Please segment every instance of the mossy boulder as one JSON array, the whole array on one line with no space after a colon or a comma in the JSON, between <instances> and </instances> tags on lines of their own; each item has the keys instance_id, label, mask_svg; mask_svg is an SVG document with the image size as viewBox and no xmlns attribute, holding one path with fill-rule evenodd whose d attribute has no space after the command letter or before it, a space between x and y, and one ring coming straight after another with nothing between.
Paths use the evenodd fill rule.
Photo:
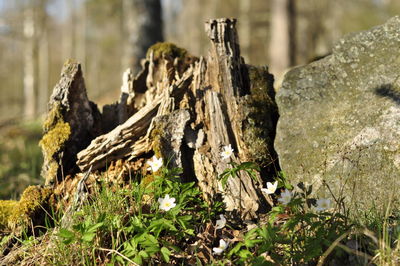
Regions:
<instances>
[{"instance_id":1,"label":"mossy boulder","mask_svg":"<svg viewBox=\"0 0 400 266\"><path fill-rule=\"evenodd\" d=\"M343 196L347 205L353 212L364 212L372 208L385 209L390 199L398 205L400 199L397 190L400 184L400 67L399 49L400 45L400 17L394 17L384 24L366 31L346 36L335 45L331 55L310 64L296 68L288 72L276 97L280 115L275 146L283 170L292 183L303 181L314 185L314 191L320 196L333 198L324 182L328 185L336 198Z\"/></svg>"}]
</instances>

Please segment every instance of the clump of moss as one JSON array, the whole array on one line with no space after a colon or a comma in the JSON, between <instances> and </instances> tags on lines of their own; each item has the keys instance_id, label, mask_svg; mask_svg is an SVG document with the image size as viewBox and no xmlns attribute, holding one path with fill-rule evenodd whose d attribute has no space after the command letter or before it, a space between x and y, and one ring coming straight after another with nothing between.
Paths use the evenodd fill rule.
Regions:
<instances>
[{"instance_id":1,"label":"clump of moss","mask_svg":"<svg viewBox=\"0 0 400 266\"><path fill-rule=\"evenodd\" d=\"M8 226L13 229L19 228L22 229L26 227L32 223L33 225L40 223L40 220L43 220L43 210L47 208L49 198L52 193L52 189L48 188L49 187L44 188L39 186L30 186L26 188L21 197L20 201L14 204L14 208L12 214L8 218Z\"/></svg>"},{"instance_id":2,"label":"clump of moss","mask_svg":"<svg viewBox=\"0 0 400 266\"><path fill-rule=\"evenodd\" d=\"M163 130L160 127L160 125L156 126L151 132L150 137L152 144L151 146L155 156L159 157L157 158L163 157L161 151L161 144L162 146L161 139L163 134Z\"/></svg>"},{"instance_id":3,"label":"clump of moss","mask_svg":"<svg viewBox=\"0 0 400 266\"><path fill-rule=\"evenodd\" d=\"M43 154L44 158L44 168L42 174L45 179L47 184L54 179L57 173L58 169L58 163L56 158L54 158L55 154L63 148L66 142L69 138L71 134L71 128L68 122L64 122L61 112L60 104L56 102L48 113L46 120L44 121L43 128L45 133L41 140L39 144L42 149Z\"/></svg>"},{"instance_id":4,"label":"clump of moss","mask_svg":"<svg viewBox=\"0 0 400 266\"><path fill-rule=\"evenodd\" d=\"M276 157L273 147L273 142L275 135L275 128L278 117L278 113L277 106L274 100L275 96L275 92L273 86L273 76L268 71L267 67L258 67L248 66L247 68L249 77L250 89L250 95L246 96L246 101L244 107L244 115L245 119L244 124L244 140L248 145L248 153L249 159L258 163L262 168L272 164Z\"/></svg>"},{"instance_id":5,"label":"clump of moss","mask_svg":"<svg viewBox=\"0 0 400 266\"><path fill-rule=\"evenodd\" d=\"M165 57L170 57L175 58L184 59L188 54L187 50L177 47L175 44L167 42L158 42L150 47L146 53L146 57L149 57L151 52L153 52L153 56L156 61L160 58Z\"/></svg>"},{"instance_id":6,"label":"clump of moss","mask_svg":"<svg viewBox=\"0 0 400 266\"><path fill-rule=\"evenodd\" d=\"M1 201L0 202L0 230L1 230L7 227L9 218L14 212L17 206L18 202L19 201L7 200L3 200Z\"/></svg>"}]
</instances>

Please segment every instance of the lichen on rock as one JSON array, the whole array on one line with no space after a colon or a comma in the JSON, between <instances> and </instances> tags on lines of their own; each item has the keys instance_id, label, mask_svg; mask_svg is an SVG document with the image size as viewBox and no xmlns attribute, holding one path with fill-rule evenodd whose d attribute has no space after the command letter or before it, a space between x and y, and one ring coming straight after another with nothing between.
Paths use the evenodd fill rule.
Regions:
<instances>
[{"instance_id":1,"label":"lichen on rock","mask_svg":"<svg viewBox=\"0 0 400 266\"><path fill-rule=\"evenodd\" d=\"M384 212L390 201L393 207L398 207L400 198L396 190L400 183L400 167L398 161L400 150L400 102L398 97L400 60L398 54L400 43L400 17L394 17L384 24L362 32L349 35L341 39L334 47L331 55L307 65L294 68L286 74L281 88L278 92L276 98L280 114L275 145L282 168L292 183L307 182L313 185L314 193L323 197L343 197L347 207L355 216L372 208Z\"/></svg>"}]
</instances>

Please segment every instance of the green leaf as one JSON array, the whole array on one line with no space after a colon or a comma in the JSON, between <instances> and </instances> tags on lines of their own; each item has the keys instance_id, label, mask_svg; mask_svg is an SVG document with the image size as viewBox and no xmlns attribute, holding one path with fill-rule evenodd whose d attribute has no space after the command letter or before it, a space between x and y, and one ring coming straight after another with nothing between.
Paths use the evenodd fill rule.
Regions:
<instances>
[{"instance_id":1,"label":"green leaf","mask_svg":"<svg viewBox=\"0 0 400 266\"><path fill-rule=\"evenodd\" d=\"M140 255L136 255L133 259L133 263L134 262L139 265L142 265L143 263L142 257Z\"/></svg>"},{"instance_id":2,"label":"green leaf","mask_svg":"<svg viewBox=\"0 0 400 266\"><path fill-rule=\"evenodd\" d=\"M154 234L157 238L163 230L178 231L176 227L173 225L172 221L162 218L161 219L153 220L150 224L148 228L149 231L154 233Z\"/></svg>"},{"instance_id":3,"label":"green leaf","mask_svg":"<svg viewBox=\"0 0 400 266\"><path fill-rule=\"evenodd\" d=\"M260 168L256 163L252 162L244 162L240 164L237 168L240 170L251 170L260 171Z\"/></svg>"},{"instance_id":4,"label":"green leaf","mask_svg":"<svg viewBox=\"0 0 400 266\"><path fill-rule=\"evenodd\" d=\"M146 252L151 256L152 256L161 250L160 249L158 246L159 245L153 245L151 246L147 246L145 249Z\"/></svg>"},{"instance_id":5,"label":"green leaf","mask_svg":"<svg viewBox=\"0 0 400 266\"><path fill-rule=\"evenodd\" d=\"M91 232L87 232L83 234L81 239L83 240L81 241L88 242L92 242L96 234Z\"/></svg>"},{"instance_id":6,"label":"green leaf","mask_svg":"<svg viewBox=\"0 0 400 266\"><path fill-rule=\"evenodd\" d=\"M183 215L185 216L180 216L176 218L178 223L180 224L183 229L187 229L187 228L189 221L191 221L193 217L190 215Z\"/></svg>"},{"instance_id":7,"label":"green leaf","mask_svg":"<svg viewBox=\"0 0 400 266\"><path fill-rule=\"evenodd\" d=\"M93 225L90 225L87 229L86 231L92 233L96 232L98 228L102 227L104 223L102 221L101 223L97 223Z\"/></svg>"},{"instance_id":8,"label":"green leaf","mask_svg":"<svg viewBox=\"0 0 400 266\"><path fill-rule=\"evenodd\" d=\"M66 229L62 228L61 228L58 234L60 237L68 239L68 238L72 238L76 235L74 233Z\"/></svg>"},{"instance_id":9,"label":"green leaf","mask_svg":"<svg viewBox=\"0 0 400 266\"><path fill-rule=\"evenodd\" d=\"M243 246L243 243L238 243L234 246L236 247L234 247L229 251L228 256L232 256L232 255L237 253Z\"/></svg>"},{"instance_id":10,"label":"green leaf","mask_svg":"<svg viewBox=\"0 0 400 266\"><path fill-rule=\"evenodd\" d=\"M249 250L245 249L241 250L240 250L238 254L241 258L248 258L252 256L252 254Z\"/></svg>"},{"instance_id":11,"label":"green leaf","mask_svg":"<svg viewBox=\"0 0 400 266\"><path fill-rule=\"evenodd\" d=\"M139 255L143 258L146 259L150 257L148 253L146 251L142 250L137 254Z\"/></svg>"},{"instance_id":12,"label":"green leaf","mask_svg":"<svg viewBox=\"0 0 400 266\"><path fill-rule=\"evenodd\" d=\"M187 229L184 231L186 233L184 234L191 235L193 236L194 234L194 230L192 229Z\"/></svg>"},{"instance_id":13,"label":"green leaf","mask_svg":"<svg viewBox=\"0 0 400 266\"><path fill-rule=\"evenodd\" d=\"M170 259L170 257L171 251L165 247L162 247L160 251L162 256L164 260L164 261L168 263Z\"/></svg>"}]
</instances>

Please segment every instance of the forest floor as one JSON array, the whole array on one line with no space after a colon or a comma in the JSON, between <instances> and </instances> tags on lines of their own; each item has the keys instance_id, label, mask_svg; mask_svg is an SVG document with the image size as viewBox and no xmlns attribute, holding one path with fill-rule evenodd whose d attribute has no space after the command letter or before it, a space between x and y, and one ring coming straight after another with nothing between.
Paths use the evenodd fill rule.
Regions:
<instances>
[{"instance_id":1,"label":"forest floor","mask_svg":"<svg viewBox=\"0 0 400 266\"><path fill-rule=\"evenodd\" d=\"M340 199L333 203L328 200L311 198L312 187L301 183L294 186L288 183L283 173L277 174L276 183L269 183L265 191L271 198L273 206L254 220L242 220L237 211L226 212L220 197L206 201L195 183L181 183L179 177L181 169L172 169L163 161L154 158L148 161L150 168L146 174L142 175L127 171L129 164L122 161L113 165L105 172L93 173L97 181L89 189L90 193L81 192L74 195L75 201L68 209L61 205L46 208L42 224L17 232L3 227L0 231L0 265L18 264L23 265L133 265L165 264L196 265L398 265L400 258L400 247L398 243L400 232L398 210L387 209L385 215L373 209L363 217L350 218ZM41 153L37 145L40 134L39 124L22 124L3 128L0 140L0 166L1 198L16 198L27 185L40 183ZM111 170L115 173L125 173L124 182L109 184ZM32 180L27 177L37 177Z\"/></svg>"}]
</instances>

